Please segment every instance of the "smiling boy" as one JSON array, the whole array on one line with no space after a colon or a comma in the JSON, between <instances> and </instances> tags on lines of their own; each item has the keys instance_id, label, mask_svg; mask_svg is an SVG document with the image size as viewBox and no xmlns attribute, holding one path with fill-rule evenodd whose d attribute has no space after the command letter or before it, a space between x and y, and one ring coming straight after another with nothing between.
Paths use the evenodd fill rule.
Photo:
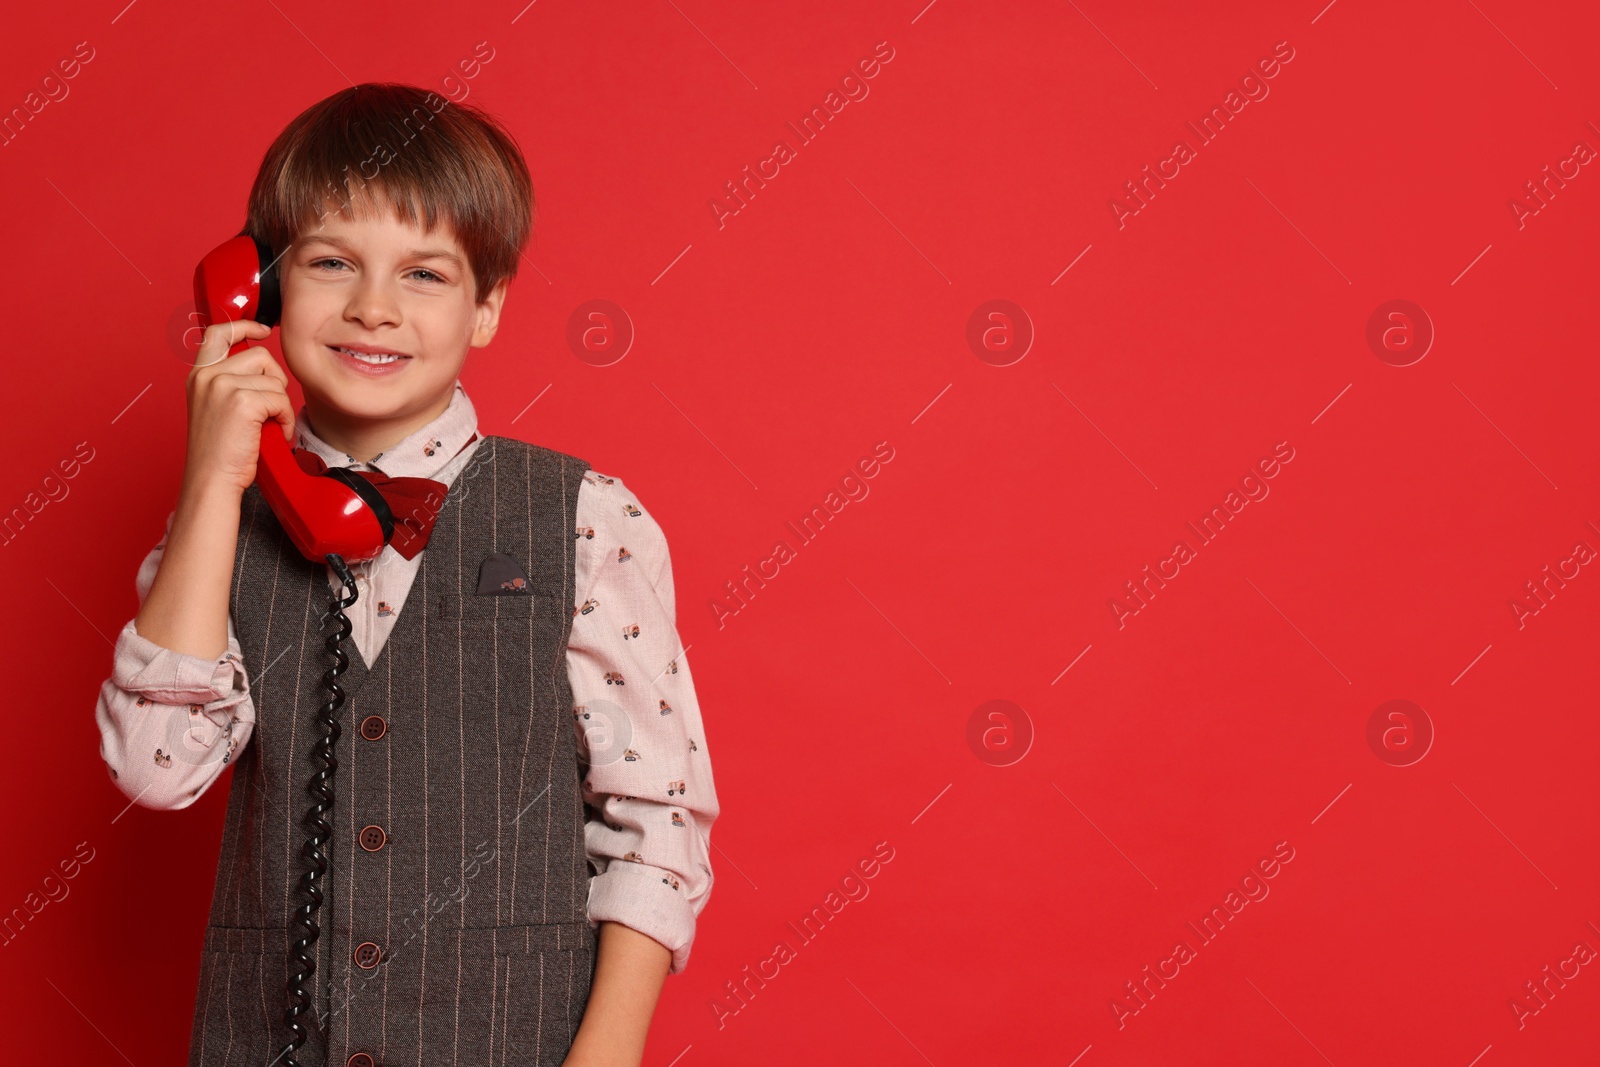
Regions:
<instances>
[{"instance_id":1,"label":"smiling boy","mask_svg":"<svg viewBox=\"0 0 1600 1067\"><path fill-rule=\"evenodd\" d=\"M124 628L96 712L103 758L119 790L150 809L187 808L232 764L222 853L206 928L189 1061L191 1067L262 1062L374 1067L397 1063L638 1064L665 976L682 970L712 884L708 830L719 812L697 698L676 631L671 563L662 529L625 484L567 453L480 432L460 377L469 350L491 343L532 221L532 187L516 142L489 116L409 86L367 83L323 100L293 120L266 153L250 196L246 232L275 251L282 295L280 348L306 399L296 416L283 370L265 347L225 356L232 343L271 332L248 320L209 326L188 379L188 454L177 506L137 576L141 610ZM337 749L326 894L303 1045L285 1013L303 857L313 711L322 703L330 602L346 588L329 566L300 557L254 485L261 425L276 420L304 457L388 479L427 478L448 491L416 543L391 543L357 574L344 710L348 741ZM429 119L368 181L347 184L351 168L422 113Z\"/></svg>"}]
</instances>

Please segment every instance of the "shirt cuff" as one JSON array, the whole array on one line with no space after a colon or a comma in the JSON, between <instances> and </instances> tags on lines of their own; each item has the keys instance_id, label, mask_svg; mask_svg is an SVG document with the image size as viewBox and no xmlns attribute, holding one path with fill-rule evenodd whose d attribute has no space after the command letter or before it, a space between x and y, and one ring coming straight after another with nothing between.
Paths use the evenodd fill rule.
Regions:
<instances>
[{"instance_id":1,"label":"shirt cuff","mask_svg":"<svg viewBox=\"0 0 1600 1067\"><path fill-rule=\"evenodd\" d=\"M114 654L113 684L126 691L139 693L154 701L165 704L207 704L249 692L242 661L230 650L213 659L184 654L163 647L137 633L134 620L129 620L119 635Z\"/></svg>"},{"instance_id":2,"label":"shirt cuff","mask_svg":"<svg viewBox=\"0 0 1600 1067\"><path fill-rule=\"evenodd\" d=\"M682 887L674 889L668 880L676 877L668 870L640 862L612 859L604 872L591 878L588 902L588 916L591 922L614 921L641 932L671 950L672 958L669 974L678 974L686 967L695 933L696 915Z\"/></svg>"}]
</instances>

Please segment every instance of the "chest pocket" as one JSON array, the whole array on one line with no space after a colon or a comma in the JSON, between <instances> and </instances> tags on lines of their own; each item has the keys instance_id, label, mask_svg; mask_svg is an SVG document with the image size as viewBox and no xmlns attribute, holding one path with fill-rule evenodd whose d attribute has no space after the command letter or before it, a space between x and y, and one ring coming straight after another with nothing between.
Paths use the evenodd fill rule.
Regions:
<instances>
[{"instance_id":1,"label":"chest pocket","mask_svg":"<svg viewBox=\"0 0 1600 1067\"><path fill-rule=\"evenodd\" d=\"M469 593L458 596L440 596L436 613L439 618L465 620L526 619L532 616L553 614L558 598L552 594L538 592L494 594Z\"/></svg>"},{"instance_id":2,"label":"chest pocket","mask_svg":"<svg viewBox=\"0 0 1600 1067\"><path fill-rule=\"evenodd\" d=\"M425 693L429 712L448 720L459 715L466 743L472 751L469 763L485 770L499 766L502 781L518 781L531 767L546 768L553 758L565 759L563 730L571 733L570 702L561 699L568 666L561 640L563 621L559 597L538 592L519 594L472 594L441 596L437 604L438 625L429 628L433 640L426 652L430 679Z\"/></svg>"}]
</instances>

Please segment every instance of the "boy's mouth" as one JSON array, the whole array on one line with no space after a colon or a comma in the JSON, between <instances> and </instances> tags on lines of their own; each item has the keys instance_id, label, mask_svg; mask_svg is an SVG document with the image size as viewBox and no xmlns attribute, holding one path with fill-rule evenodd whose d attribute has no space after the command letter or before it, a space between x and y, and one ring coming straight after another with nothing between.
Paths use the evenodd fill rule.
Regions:
<instances>
[{"instance_id":1,"label":"boy's mouth","mask_svg":"<svg viewBox=\"0 0 1600 1067\"><path fill-rule=\"evenodd\" d=\"M410 360L410 356L390 350L360 346L342 346L328 345L327 348L336 355L341 363L366 374L383 374L395 372Z\"/></svg>"}]
</instances>

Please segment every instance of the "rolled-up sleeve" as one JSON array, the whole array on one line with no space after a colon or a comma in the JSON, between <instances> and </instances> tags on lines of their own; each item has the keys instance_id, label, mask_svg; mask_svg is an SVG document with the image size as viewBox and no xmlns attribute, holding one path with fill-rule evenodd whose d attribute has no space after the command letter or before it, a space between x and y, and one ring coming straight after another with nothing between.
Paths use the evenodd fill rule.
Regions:
<instances>
[{"instance_id":1,"label":"rolled-up sleeve","mask_svg":"<svg viewBox=\"0 0 1600 1067\"><path fill-rule=\"evenodd\" d=\"M675 626L675 594L667 541L658 523L620 480L589 471L578 499L578 591L567 655L587 812L585 835L587 856L597 873L591 880L587 911L592 921L615 921L650 936L673 952L669 973L680 973L687 964L698 921L712 890L709 833L719 811L702 720L690 669Z\"/></svg>"},{"instance_id":2,"label":"rolled-up sleeve","mask_svg":"<svg viewBox=\"0 0 1600 1067\"><path fill-rule=\"evenodd\" d=\"M230 617L227 650L216 660L183 654L161 646L139 634L133 619L122 628L115 646L112 676L101 684L95 718L100 732L100 754L116 786L132 801L155 810L177 810L191 805L210 787L252 735L255 715L236 631ZM144 560L135 582L141 608L153 585L175 513L167 518L167 532Z\"/></svg>"}]
</instances>

